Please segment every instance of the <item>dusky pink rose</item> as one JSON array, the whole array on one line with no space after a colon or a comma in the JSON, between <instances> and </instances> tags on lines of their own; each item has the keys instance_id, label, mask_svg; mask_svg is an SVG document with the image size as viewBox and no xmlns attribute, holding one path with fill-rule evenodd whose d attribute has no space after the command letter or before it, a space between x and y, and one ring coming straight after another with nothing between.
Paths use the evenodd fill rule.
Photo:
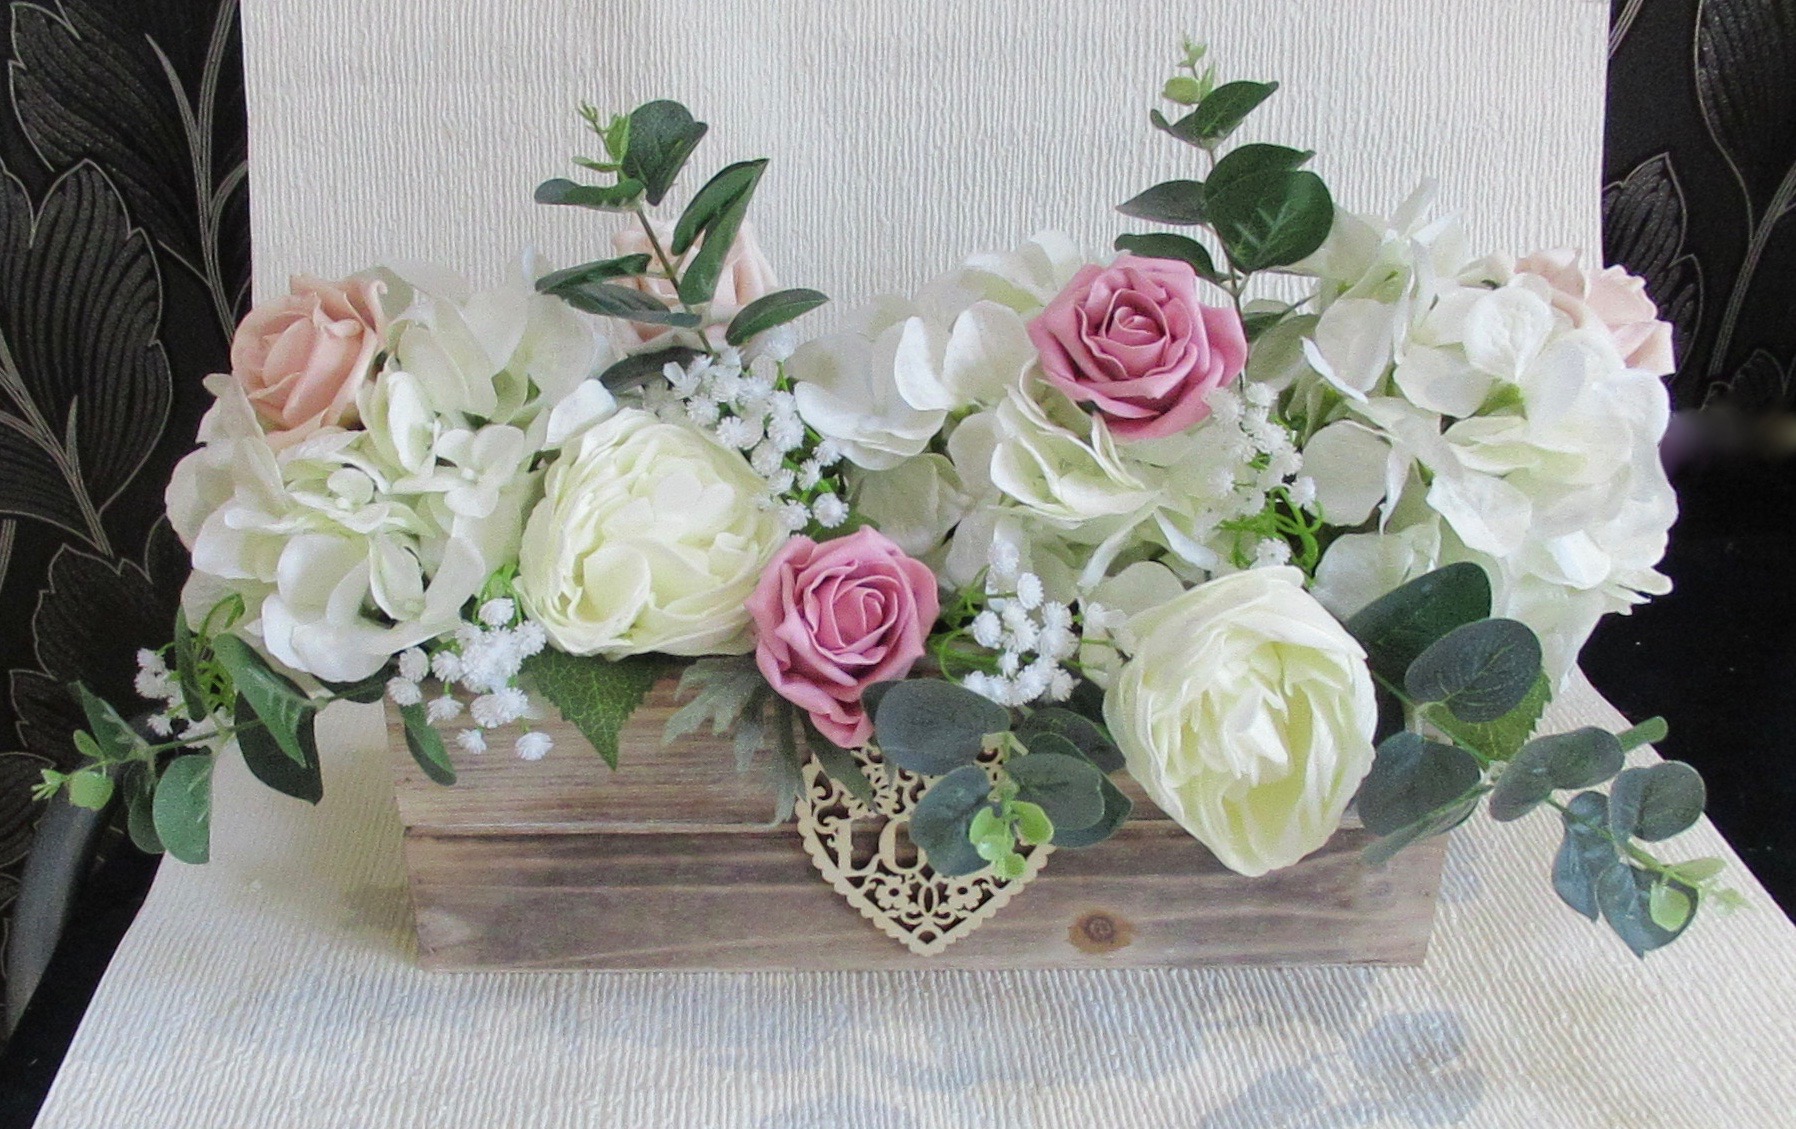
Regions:
<instances>
[{"instance_id":1,"label":"dusky pink rose","mask_svg":"<svg viewBox=\"0 0 1796 1129\"><path fill-rule=\"evenodd\" d=\"M771 265L763 253L750 222L744 221L726 257L710 307L712 326L705 331L715 344L722 345L724 332L730 320L742 307L775 290L778 284ZM618 257L646 253L651 256L652 269L659 272L660 266L647 235L638 223L613 235L613 246ZM639 277L616 280L619 284L645 290L677 310L679 302L673 283L662 277ZM626 329L640 345L669 332L667 326L630 322ZM662 223L654 223L655 233L664 251L671 245L672 228ZM675 264L681 269L702 244L702 240Z\"/></svg>"},{"instance_id":2,"label":"dusky pink rose","mask_svg":"<svg viewBox=\"0 0 1796 1129\"><path fill-rule=\"evenodd\" d=\"M1552 289L1552 303L1578 326L1606 328L1628 366L1659 377L1675 372L1672 326L1658 317L1658 308L1645 291L1645 281L1620 266L1611 266L1593 274L1585 268L1577 251L1559 249L1532 253L1515 264L1516 271L1541 277Z\"/></svg>"},{"instance_id":3,"label":"dusky pink rose","mask_svg":"<svg viewBox=\"0 0 1796 1129\"><path fill-rule=\"evenodd\" d=\"M773 558L746 605L757 631L756 665L778 694L808 712L820 731L839 746L852 747L867 743L873 726L860 700L866 688L876 683L904 678L924 651L925 640L940 608L936 580L931 570L870 526L844 537L820 543L801 535L792 537Z\"/></svg>"},{"instance_id":4,"label":"dusky pink rose","mask_svg":"<svg viewBox=\"0 0 1796 1129\"><path fill-rule=\"evenodd\" d=\"M231 351L233 376L241 383L264 426L269 444L277 450L303 439L323 427L356 423L356 395L368 377L388 325L380 301L385 285L377 279L355 276L336 283L302 275L292 277L290 294L253 308L234 334Z\"/></svg>"},{"instance_id":5,"label":"dusky pink rose","mask_svg":"<svg viewBox=\"0 0 1796 1129\"><path fill-rule=\"evenodd\" d=\"M1124 255L1108 267L1089 265L1081 269L1062 292L1027 326L1047 380L1075 400L1090 403L1120 439L1151 439L1179 432L1208 417L1207 395L1242 372L1248 352L1242 321L1233 309L1206 306L1197 300L1197 274L1188 263Z\"/></svg>"}]
</instances>

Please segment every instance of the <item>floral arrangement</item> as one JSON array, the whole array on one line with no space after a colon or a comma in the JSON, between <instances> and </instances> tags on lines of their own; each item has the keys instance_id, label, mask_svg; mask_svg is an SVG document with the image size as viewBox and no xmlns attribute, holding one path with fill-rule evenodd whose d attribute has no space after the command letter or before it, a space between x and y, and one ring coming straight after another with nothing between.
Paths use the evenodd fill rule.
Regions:
<instances>
[{"instance_id":1,"label":"floral arrangement","mask_svg":"<svg viewBox=\"0 0 1796 1129\"><path fill-rule=\"evenodd\" d=\"M872 300L841 331L801 340L792 323L825 301L815 290L780 289L745 217L767 162L730 164L702 185L671 224L653 218L707 129L667 100L612 118L582 110L603 155L575 160L594 182L547 180L536 200L624 216L613 258L544 273L532 259L490 291L433 268L380 267L336 283L306 278L244 319L198 440L168 486L168 517L194 558L172 644L141 656L141 723L76 686L92 728L76 736L91 765L43 785L95 806L122 789L138 843L204 862L213 758L234 746L268 785L314 803L322 793L312 719L331 700L390 701L424 772L454 782L444 733L466 753L551 754L541 719L559 709L615 767L620 727L654 681L684 667L671 737L710 723L747 759L769 752L787 813L808 758L856 796L870 793L858 749L931 779L909 834L938 874L1020 875L1029 846L1092 847L1131 816L1119 771L1232 869L1251 876L1291 865L1326 843L1355 803L1375 861L1484 810L1501 822L1549 806L1565 825L1550 881L1561 898L1642 954L1676 938L1718 887L1716 860L1662 862L1643 847L1691 826L1704 805L1701 778L1675 761L1627 768L1626 752L1664 733L1658 719L1625 732L1534 732L1596 621L1668 588L1656 565L1676 508L1655 448L1666 427L1670 335L1636 277L1562 253L1477 258L1421 191L1388 219L1341 212L1303 150L1230 138L1277 84L1217 80L1190 44L1152 120L1203 179L1168 179L1119 206L1122 214L1167 230L1118 236L1114 255L1089 256L1058 235L971 259L913 293Z\"/></svg>"}]
</instances>

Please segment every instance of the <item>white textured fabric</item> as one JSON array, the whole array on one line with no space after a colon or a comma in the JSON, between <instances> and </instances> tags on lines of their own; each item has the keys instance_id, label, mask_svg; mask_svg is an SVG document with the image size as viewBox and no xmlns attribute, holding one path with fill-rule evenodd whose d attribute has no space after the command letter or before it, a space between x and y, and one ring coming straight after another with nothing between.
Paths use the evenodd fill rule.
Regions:
<instances>
[{"instance_id":1,"label":"white textured fabric","mask_svg":"<svg viewBox=\"0 0 1796 1129\"><path fill-rule=\"evenodd\" d=\"M1751 908L1701 920L1674 946L1637 962L1616 939L1559 905L1545 883L1558 823L1545 811L1503 827L1480 816L1454 835L1431 954L1423 968L973 974L431 974L417 970L378 707L342 707L327 718L324 803L315 811L260 787L233 756L217 772L214 862L203 868L168 861L99 990L38 1123L41 1129L206 1129L607 1126L875 1129L992 1126L1230 1129L1442 1126L1768 1129L1791 1124L1796 1092L1796 932L1706 823L1676 842L1680 853L1726 855ZM1580 678L1549 715L1554 728L1622 723Z\"/></svg>"},{"instance_id":2,"label":"white textured fabric","mask_svg":"<svg viewBox=\"0 0 1796 1129\"><path fill-rule=\"evenodd\" d=\"M1112 207L1159 180L1204 175L1197 152L1152 130L1146 120L1185 34L1209 39L1222 78L1280 79L1284 86L1239 135L1317 150L1315 166L1352 210L1390 213L1426 176L1439 179L1444 207L1464 210L1474 246L1512 253L1565 244L1597 249L1606 5L1599 0L1180 0L453 0L244 0L257 295L279 293L294 270L335 276L390 258L437 260L490 280L528 243L560 265L607 256L617 217L532 204L533 187L546 177L576 174L567 157L599 148L573 112L583 98L610 112L659 96L681 99L713 127L690 166L687 186L735 159L772 158L751 212L784 284L817 287L838 300L803 324L823 328L855 299L915 286L974 252L1012 246L1038 229L1068 230L1095 254L1136 224Z\"/></svg>"}]
</instances>

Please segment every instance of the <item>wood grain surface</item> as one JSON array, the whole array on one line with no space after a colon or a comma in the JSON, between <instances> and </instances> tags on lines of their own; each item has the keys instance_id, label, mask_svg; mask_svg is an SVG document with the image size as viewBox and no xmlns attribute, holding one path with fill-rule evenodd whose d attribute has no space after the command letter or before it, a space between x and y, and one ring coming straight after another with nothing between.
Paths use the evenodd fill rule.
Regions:
<instances>
[{"instance_id":1,"label":"wood grain surface","mask_svg":"<svg viewBox=\"0 0 1796 1129\"><path fill-rule=\"evenodd\" d=\"M737 773L729 740L703 733L663 747L659 732L674 704L672 679L659 684L622 734L620 768L613 774L560 719L541 724L556 736L556 750L541 762L522 762L501 749L470 756L450 743L460 782L445 788L425 779L405 750L395 711L388 711L393 762L422 965L439 970L570 969L689 969L698 970L1141 967L1222 964L1417 964L1427 951L1446 840L1430 840L1374 871L1360 860L1367 833L1347 826L1325 848L1294 866L1254 880L1231 872L1120 777L1141 806L1119 834L1094 848L1055 851L1042 875L985 925L932 958L914 956L867 922L816 873L792 825L770 826L774 795L763 772Z\"/></svg>"}]
</instances>

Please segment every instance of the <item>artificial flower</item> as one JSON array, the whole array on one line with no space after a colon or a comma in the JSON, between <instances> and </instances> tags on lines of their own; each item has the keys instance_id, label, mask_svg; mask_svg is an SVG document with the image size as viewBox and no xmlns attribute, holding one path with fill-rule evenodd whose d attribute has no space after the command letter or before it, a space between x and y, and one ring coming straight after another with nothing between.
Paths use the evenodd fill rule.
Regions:
<instances>
[{"instance_id":1,"label":"artificial flower","mask_svg":"<svg viewBox=\"0 0 1796 1129\"><path fill-rule=\"evenodd\" d=\"M376 278L354 276L336 283L302 275L292 278L290 294L253 308L236 330L231 347L232 370L264 424L270 444L279 449L322 428L355 422L357 396L367 380L387 327L382 304L384 284Z\"/></svg>"}]
</instances>

